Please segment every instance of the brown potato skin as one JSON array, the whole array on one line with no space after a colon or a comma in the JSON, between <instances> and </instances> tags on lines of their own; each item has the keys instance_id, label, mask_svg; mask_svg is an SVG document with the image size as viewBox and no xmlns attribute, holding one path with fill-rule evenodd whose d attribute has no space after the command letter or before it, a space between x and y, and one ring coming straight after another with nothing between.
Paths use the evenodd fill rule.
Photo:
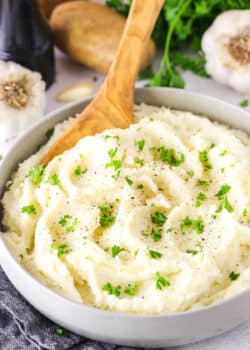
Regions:
<instances>
[{"instance_id":1,"label":"brown potato skin","mask_svg":"<svg viewBox=\"0 0 250 350\"><path fill-rule=\"evenodd\" d=\"M49 19L52 12L55 7L63 3L71 1L75 1L73 0L38 0L38 4L41 11L44 16ZM81 0L83 1L85 0Z\"/></svg>"},{"instance_id":2,"label":"brown potato skin","mask_svg":"<svg viewBox=\"0 0 250 350\"><path fill-rule=\"evenodd\" d=\"M113 10L101 4L81 1L74 1L65 3L56 7L52 13L50 20L50 25L54 38L55 43L62 51L66 53L74 60L100 72L107 73L113 60L119 45L120 40L126 23L126 18L118 14ZM140 68L146 68L151 62L155 54L155 45L151 39L145 50Z\"/></svg>"}]
</instances>

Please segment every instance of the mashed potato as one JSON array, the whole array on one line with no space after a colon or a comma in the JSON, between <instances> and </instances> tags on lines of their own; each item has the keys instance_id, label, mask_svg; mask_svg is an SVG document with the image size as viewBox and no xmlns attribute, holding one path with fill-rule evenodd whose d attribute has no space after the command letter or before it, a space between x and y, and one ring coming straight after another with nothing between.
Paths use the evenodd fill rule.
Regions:
<instances>
[{"instance_id":1,"label":"mashed potato","mask_svg":"<svg viewBox=\"0 0 250 350\"><path fill-rule=\"evenodd\" d=\"M141 105L134 108L136 123L126 130L115 129L107 131L94 137L87 137L79 141L75 147L56 158L45 168L38 164L50 145L67 126L69 121L57 126L54 135L47 145L19 166L9 190L5 192L2 202L4 209L5 240L25 268L47 285L63 295L78 302L104 309L130 313L155 314L185 311L214 303L236 294L250 286L250 138L243 133L186 112L178 112L163 108Z\"/></svg>"}]
</instances>

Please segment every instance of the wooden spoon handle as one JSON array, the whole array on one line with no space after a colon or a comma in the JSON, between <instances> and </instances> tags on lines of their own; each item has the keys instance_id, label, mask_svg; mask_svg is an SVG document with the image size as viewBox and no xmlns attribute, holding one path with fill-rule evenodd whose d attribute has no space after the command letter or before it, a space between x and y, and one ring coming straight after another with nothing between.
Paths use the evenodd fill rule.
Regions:
<instances>
[{"instance_id":1,"label":"wooden spoon handle","mask_svg":"<svg viewBox=\"0 0 250 350\"><path fill-rule=\"evenodd\" d=\"M135 80L137 76L141 60L145 46L148 42L152 31L164 1L165 0L133 0L130 12L117 54L106 79L98 94L59 138L45 156L42 161L45 165L52 159L66 150L74 146L82 137L94 135L107 129L116 128L127 128L132 122L133 98Z\"/></svg>"},{"instance_id":2,"label":"wooden spoon handle","mask_svg":"<svg viewBox=\"0 0 250 350\"><path fill-rule=\"evenodd\" d=\"M133 0L125 28L116 57L111 67L108 75L101 89L101 93L112 100L113 104L120 107L128 114L128 105L131 108L129 117L131 118L129 121L131 123L133 103L134 86L137 76L145 47L149 42L152 31L160 11L165 0ZM126 91L124 88L125 85Z\"/></svg>"}]
</instances>

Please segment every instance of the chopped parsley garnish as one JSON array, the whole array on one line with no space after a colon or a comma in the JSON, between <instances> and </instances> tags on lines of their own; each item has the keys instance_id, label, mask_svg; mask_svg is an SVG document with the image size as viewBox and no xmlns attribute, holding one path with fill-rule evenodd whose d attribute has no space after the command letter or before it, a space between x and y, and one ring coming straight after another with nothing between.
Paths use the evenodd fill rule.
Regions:
<instances>
[{"instance_id":1,"label":"chopped parsley garnish","mask_svg":"<svg viewBox=\"0 0 250 350\"><path fill-rule=\"evenodd\" d=\"M31 177L31 180L34 185L39 185L41 182L43 178L46 167L45 165L39 165L37 166L32 166L29 171L28 174L29 177Z\"/></svg>"},{"instance_id":2,"label":"chopped parsley garnish","mask_svg":"<svg viewBox=\"0 0 250 350\"><path fill-rule=\"evenodd\" d=\"M139 248L138 248L134 251L134 255L137 256L139 251Z\"/></svg>"},{"instance_id":3,"label":"chopped parsley garnish","mask_svg":"<svg viewBox=\"0 0 250 350\"><path fill-rule=\"evenodd\" d=\"M162 257L163 254L157 251L153 250L149 250L149 252L150 256L154 259L158 259Z\"/></svg>"},{"instance_id":4,"label":"chopped parsley garnish","mask_svg":"<svg viewBox=\"0 0 250 350\"><path fill-rule=\"evenodd\" d=\"M198 251L196 250L188 249L187 248L186 253L191 254L194 256L194 255L198 254Z\"/></svg>"},{"instance_id":5,"label":"chopped parsley garnish","mask_svg":"<svg viewBox=\"0 0 250 350\"><path fill-rule=\"evenodd\" d=\"M114 148L116 149L110 149L108 152L108 153L111 159L112 158L116 155L116 154L118 150L118 148Z\"/></svg>"},{"instance_id":6,"label":"chopped parsley garnish","mask_svg":"<svg viewBox=\"0 0 250 350\"><path fill-rule=\"evenodd\" d=\"M125 293L131 296L135 296L135 295L137 291L137 287L138 287L136 283L130 283L132 284L128 284L128 285L124 290Z\"/></svg>"},{"instance_id":7,"label":"chopped parsley garnish","mask_svg":"<svg viewBox=\"0 0 250 350\"><path fill-rule=\"evenodd\" d=\"M34 205L28 205L21 208L21 210L22 213L32 214L36 214L36 207L35 209Z\"/></svg>"},{"instance_id":8,"label":"chopped parsley garnish","mask_svg":"<svg viewBox=\"0 0 250 350\"><path fill-rule=\"evenodd\" d=\"M108 294L117 296L118 297L119 297L121 293L120 291L121 287L119 286L116 287L114 286L109 282L105 284L102 288L102 290L107 292Z\"/></svg>"},{"instance_id":9,"label":"chopped parsley garnish","mask_svg":"<svg viewBox=\"0 0 250 350\"><path fill-rule=\"evenodd\" d=\"M187 171L187 175L189 175L191 177L195 176L194 175L194 171L192 169L191 171Z\"/></svg>"},{"instance_id":10,"label":"chopped parsley garnish","mask_svg":"<svg viewBox=\"0 0 250 350\"><path fill-rule=\"evenodd\" d=\"M225 209L230 213L234 212L233 211L233 208L230 202L229 201L227 195L226 197L222 199L216 211L216 213L218 213L222 212L223 209Z\"/></svg>"},{"instance_id":11,"label":"chopped parsley garnish","mask_svg":"<svg viewBox=\"0 0 250 350\"><path fill-rule=\"evenodd\" d=\"M112 178L117 179L119 177L121 169L122 161L117 159L114 159L115 155L117 154L118 148L113 148L115 149L110 149L108 152L110 158L110 162L105 165L106 168L113 167L116 172L116 174L112 176Z\"/></svg>"},{"instance_id":12,"label":"chopped parsley garnish","mask_svg":"<svg viewBox=\"0 0 250 350\"><path fill-rule=\"evenodd\" d=\"M68 333L65 329L59 328L56 329L56 334L60 335L61 336L68 336Z\"/></svg>"},{"instance_id":13,"label":"chopped parsley garnish","mask_svg":"<svg viewBox=\"0 0 250 350\"><path fill-rule=\"evenodd\" d=\"M67 225L68 224L68 220L73 218L72 217L71 215L65 215L59 220L59 224L63 227Z\"/></svg>"},{"instance_id":14,"label":"chopped parsley garnish","mask_svg":"<svg viewBox=\"0 0 250 350\"><path fill-rule=\"evenodd\" d=\"M171 285L170 281L169 281L162 276L161 276L159 272L157 272L155 278L156 282L155 286L156 284L156 289L158 290L162 290L163 288L168 287Z\"/></svg>"},{"instance_id":15,"label":"chopped parsley garnish","mask_svg":"<svg viewBox=\"0 0 250 350\"><path fill-rule=\"evenodd\" d=\"M184 229L186 228L190 228L194 230L199 234L200 234L204 232L204 226L205 228L203 221L199 219L195 220L192 219L187 216L182 222L181 225L182 234L186 234L185 233Z\"/></svg>"},{"instance_id":16,"label":"chopped parsley garnish","mask_svg":"<svg viewBox=\"0 0 250 350\"><path fill-rule=\"evenodd\" d=\"M224 184L220 189L216 195L220 201L220 202L217 208L216 212L218 213L225 209L229 212L233 212L233 208L226 195L230 190L231 188L231 186L227 184Z\"/></svg>"},{"instance_id":17,"label":"chopped parsley garnish","mask_svg":"<svg viewBox=\"0 0 250 350\"><path fill-rule=\"evenodd\" d=\"M212 169L212 167L211 163L209 163L208 155L208 151L206 150L202 150L204 151L199 151L199 159L205 169Z\"/></svg>"},{"instance_id":18,"label":"chopped parsley garnish","mask_svg":"<svg viewBox=\"0 0 250 350\"><path fill-rule=\"evenodd\" d=\"M137 187L137 189L144 189L144 185L143 184L139 184Z\"/></svg>"},{"instance_id":19,"label":"chopped parsley garnish","mask_svg":"<svg viewBox=\"0 0 250 350\"><path fill-rule=\"evenodd\" d=\"M78 222L79 222L77 218L74 218L70 215L65 215L59 220L59 224L63 227L67 227L66 228L67 233L70 233L74 231Z\"/></svg>"},{"instance_id":20,"label":"chopped parsley garnish","mask_svg":"<svg viewBox=\"0 0 250 350\"><path fill-rule=\"evenodd\" d=\"M111 160L110 163L108 163L106 164L106 168L110 167L114 167L114 168L116 171L120 169L121 167L121 160Z\"/></svg>"},{"instance_id":21,"label":"chopped parsley garnish","mask_svg":"<svg viewBox=\"0 0 250 350\"><path fill-rule=\"evenodd\" d=\"M183 153L180 153L179 158L178 157L175 150L171 148L172 149L168 149L164 146L162 146L158 148L154 147L150 149L154 154L155 156L164 162L168 163L170 166L174 166L175 167L179 166L185 161L185 157Z\"/></svg>"},{"instance_id":22,"label":"chopped parsley garnish","mask_svg":"<svg viewBox=\"0 0 250 350\"><path fill-rule=\"evenodd\" d=\"M207 198L207 196L202 192L200 192L197 197L197 199L195 203L196 208L197 207L200 207L202 201L206 200Z\"/></svg>"},{"instance_id":23,"label":"chopped parsley garnish","mask_svg":"<svg viewBox=\"0 0 250 350\"><path fill-rule=\"evenodd\" d=\"M155 242L157 242L161 240L162 238L162 232L154 228L153 228L151 232L152 237Z\"/></svg>"},{"instance_id":24,"label":"chopped parsley garnish","mask_svg":"<svg viewBox=\"0 0 250 350\"><path fill-rule=\"evenodd\" d=\"M137 145L139 151L142 151L144 147L145 143L145 140L139 140L134 143Z\"/></svg>"},{"instance_id":25,"label":"chopped parsley garnish","mask_svg":"<svg viewBox=\"0 0 250 350\"><path fill-rule=\"evenodd\" d=\"M245 218L246 217L248 216L248 212L247 208L244 208L242 214Z\"/></svg>"},{"instance_id":26,"label":"chopped parsley garnish","mask_svg":"<svg viewBox=\"0 0 250 350\"><path fill-rule=\"evenodd\" d=\"M115 245L114 246L113 245L111 249L112 251L112 257L114 258L121 252L125 250L126 249L119 247L121 246Z\"/></svg>"},{"instance_id":27,"label":"chopped parsley garnish","mask_svg":"<svg viewBox=\"0 0 250 350\"><path fill-rule=\"evenodd\" d=\"M224 196L226 194L230 191L231 187L230 185L226 184L222 185L222 186L216 195L219 199L222 199Z\"/></svg>"},{"instance_id":28,"label":"chopped parsley garnish","mask_svg":"<svg viewBox=\"0 0 250 350\"><path fill-rule=\"evenodd\" d=\"M49 177L49 182L50 184L59 186L61 182L60 181L58 174L55 173L53 174Z\"/></svg>"},{"instance_id":29,"label":"chopped parsley garnish","mask_svg":"<svg viewBox=\"0 0 250 350\"><path fill-rule=\"evenodd\" d=\"M232 281L237 280L240 275L240 273L235 273L233 270L229 275L229 277Z\"/></svg>"},{"instance_id":30,"label":"chopped parsley garnish","mask_svg":"<svg viewBox=\"0 0 250 350\"><path fill-rule=\"evenodd\" d=\"M100 218L99 222L101 227L110 227L115 221L115 217L113 214L113 210L114 212L113 206L107 203L104 204L99 206L100 212Z\"/></svg>"},{"instance_id":31,"label":"chopped parsley garnish","mask_svg":"<svg viewBox=\"0 0 250 350\"><path fill-rule=\"evenodd\" d=\"M137 157L134 158L134 163L139 166L142 166L144 163L144 159L141 159Z\"/></svg>"},{"instance_id":32,"label":"chopped parsley garnish","mask_svg":"<svg viewBox=\"0 0 250 350\"><path fill-rule=\"evenodd\" d=\"M133 182L127 175L125 178L129 186L130 184L130 187L133 183Z\"/></svg>"},{"instance_id":33,"label":"chopped parsley garnish","mask_svg":"<svg viewBox=\"0 0 250 350\"><path fill-rule=\"evenodd\" d=\"M48 130L47 131L45 134L45 135L48 141L53 135L54 133L54 128L52 128Z\"/></svg>"},{"instance_id":34,"label":"chopped parsley garnish","mask_svg":"<svg viewBox=\"0 0 250 350\"><path fill-rule=\"evenodd\" d=\"M209 186L209 182L205 180L199 179L198 179L196 184L198 185L196 186L204 187L202 188L207 189Z\"/></svg>"},{"instance_id":35,"label":"chopped parsley garnish","mask_svg":"<svg viewBox=\"0 0 250 350\"><path fill-rule=\"evenodd\" d=\"M119 141L120 137L117 135L112 136L110 135L105 135L104 139L105 137L105 140L107 140L111 138L116 139L114 140Z\"/></svg>"},{"instance_id":36,"label":"chopped parsley garnish","mask_svg":"<svg viewBox=\"0 0 250 350\"><path fill-rule=\"evenodd\" d=\"M225 150L221 152L220 155L222 157L223 157L227 154L227 150Z\"/></svg>"},{"instance_id":37,"label":"chopped parsley garnish","mask_svg":"<svg viewBox=\"0 0 250 350\"><path fill-rule=\"evenodd\" d=\"M240 102L240 106L244 108L249 106L249 100L245 99Z\"/></svg>"},{"instance_id":38,"label":"chopped parsley garnish","mask_svg":"<svg viewBox=\"0 0 250 350\"><path fill-rule=\"evenodd\" d=\"M163 213L158 211L154 213L151 217L152 223L156 224L157 226L161 226L160 227L164 225L167 220L167 216Z\"/></svg>"},{"instance_id":39,"label":"chopped parsley garnish","mask_svg":"<svg viewBox=\"0 0 250 350\"><path fill-rule=\"evenodd\" d=\"M82 170L80 165L79 165L75 168L74 173L75 176L80 176L88 171L87 170L86 168Z\"/></svg>"},{"instance_id":40,"label":"chopped parsley garnish","mask_svg":"<svg viewBox=\"0 0 250 350\"><path fill-rule=\"evenodd\" d=\"M2 154L0 154L0 160L4 159L3 158Z\"/></svg>"},{"instance_id":41,"label":"chopped parsley garnish","mask_svg":"<svg viewBox=\"0 0 250 350\"><path fill-rule=\"evenodd\" d=\"M63 244L59 245L55 244L52 244L51 247L52 249L56 249L57 251L57 256L60 257L69 253L70 251L68 245L69 244Z\"/></svg>"}]
</instances>

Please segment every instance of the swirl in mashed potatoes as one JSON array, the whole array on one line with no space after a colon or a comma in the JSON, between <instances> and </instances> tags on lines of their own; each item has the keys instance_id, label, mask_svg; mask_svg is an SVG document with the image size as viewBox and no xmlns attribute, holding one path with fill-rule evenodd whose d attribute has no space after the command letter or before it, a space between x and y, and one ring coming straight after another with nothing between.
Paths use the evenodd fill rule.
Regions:
<instances>
[{"instance_id":1,"label":"swirl in mashed potatoes","mask_svg":"<svg viewBox=\"0 0 250 350\"><path fill-rule=\"evenodd\" d=\"M250 139L246 134L226 127L190 113L173 111L163 108L141 105L135 107L135 123L125 130L113 129L98 135L80 140L76 146L50 162L47 168L38 165L50 145L67 126L69 121L56 126L54 135L48 143L34 155L20 165L13 177L13 183L2 199L6 231L3 235L8 245L25 267L45 284L70 299L99 308L129 313L156 314L184 311L212 304L236 294L250 286Z\"/></svg>"}]
</instances>

